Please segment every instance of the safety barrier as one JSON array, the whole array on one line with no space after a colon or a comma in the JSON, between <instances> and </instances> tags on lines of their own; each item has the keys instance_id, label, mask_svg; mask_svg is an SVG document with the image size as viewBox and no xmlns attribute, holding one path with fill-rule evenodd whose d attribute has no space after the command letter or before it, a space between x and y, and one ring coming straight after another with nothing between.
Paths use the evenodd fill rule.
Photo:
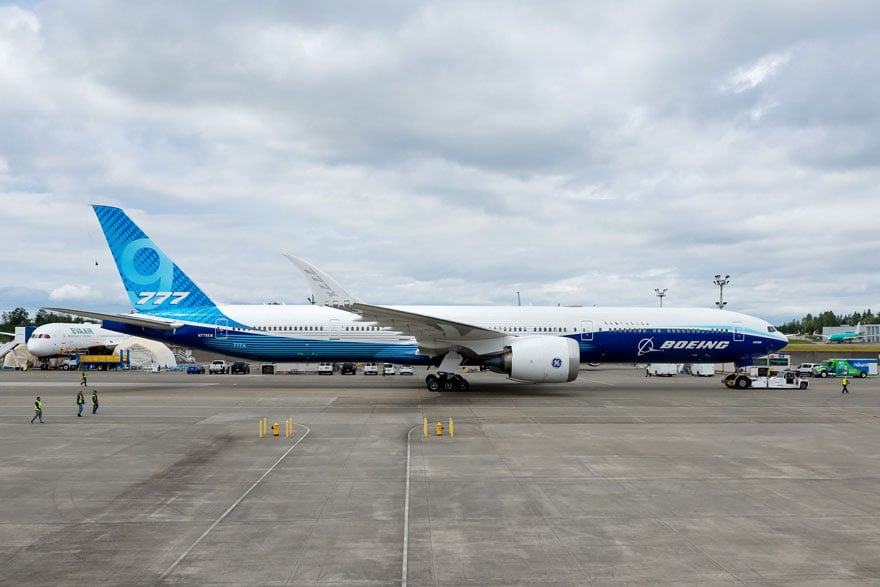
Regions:
<instances>
[{"instance_id":1,"label":"safety barrier","mask_svg":"<svg viewBox=\"0 0 880 587\"><path fill-rule=\"evenodd\" d=\"M262 438L268 435L268 418L262 418L259 422L259 437ZM285 425L285 431L284 435L286 438L292 436L294 427L293 418L291 417L284 421ZM280 427L277 421L272 424L272 436L280 436Z\"/></svg>"},{"instance_id":2,"label":"safety barrier","mask_svg":"<svg viewBox=\"0 0 880 587\"><path fill-rule=\"evenodd\" d=\"M450 416L448 426L448 433L450 437L454 437L454 421ZM429 427L427 418L423 418L423 435L427 438L429 434ZM436 436L443 436L443 423L438 421L436 424Z\"/></svg>"}]
</instances>

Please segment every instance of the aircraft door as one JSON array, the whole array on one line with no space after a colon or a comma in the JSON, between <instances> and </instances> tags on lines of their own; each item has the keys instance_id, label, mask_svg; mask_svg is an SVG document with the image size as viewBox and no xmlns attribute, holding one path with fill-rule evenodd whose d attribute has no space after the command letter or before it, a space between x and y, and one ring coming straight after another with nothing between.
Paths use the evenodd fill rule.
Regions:
<instances>
[{"instance_id":1,"label":"aircraft door","mask_svg":"<svg viewBox=\"0 0 880 587\"><path fill-rule=\"evenodd\" d=\"M218 318L215 322L215 331L214 336L218 339L227 339L228 319L224 318Z\"/></svg>"},{"instance_id":2,"label":"aircraft door","mask_svg":"<svg viewBox=\"0 0 880 587\"><path fill-rule=\"evenodd\" d=\"M589 320L581 321L582 330L581 333L581 341L593 341L593 334L594 330L593 325L593 321Z\"/></svg>"},{"instance_id":3,"label":"aircraft door","mask_svg":"<svg viewBox=\"0 0 880 587\"><path fill-rule=\"evenodd\" d=\"M341 327L340 326L340 319L330 319L330 331L329 340L339 340L340 338Z\"/></svg>"},{"instance_id":4,"label":"aircraft door","mask_svg":"<svg viewBox=\"0 0 880 587\"><path fill-rule=\"evenodd\" d=\"M733 340L735 342L744 342L744 334L742 324L734 321Z\"/></svg>"}]
</instances>

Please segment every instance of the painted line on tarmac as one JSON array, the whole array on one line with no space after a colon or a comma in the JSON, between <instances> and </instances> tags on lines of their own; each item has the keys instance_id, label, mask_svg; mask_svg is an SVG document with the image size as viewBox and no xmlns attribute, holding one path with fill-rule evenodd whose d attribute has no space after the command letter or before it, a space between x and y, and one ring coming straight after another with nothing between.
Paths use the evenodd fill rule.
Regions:
<instances>
[{"instance_id":1,"label":"painted line on tarmac","mask_svg":"<svg viewBox=\"0 0 880 587\"><path fill-rule=\"evenodd\" d=\"M866 412L855 408L835 406L821 405L814 403L810 403L793 398L784 398L790 402L795 403L803 407L812 408L829 409L846 413L851 413L856 414L874 419L880 418L880 414L871 412Z\"/></svg>"},{"instance_id":2,"label":"painted line on tarmac","mask_svg":"<svg viewBox=\"0 0 880 587\"><path fill-rule=\"evenodd\" d=\"M411 433L421 426L414 426L408 431L407 438L406 480L405 487L404 520L402 570L401 587L406 587L407 583L408 551L409 512L410 494L411 453Z\"/></svg>"},{"instance_id":3,"label":"painted line on tarmac","mask_svg":"<svg viewBox=\"0 0 880 587\"><path fill-rule=\"evenodd\" d=\"M169 382L139 382L133 383L109 381L97 381L84 386L89 388L106 387L112 388L121 387L155 387L159 383L167 383L172 384L176 387L190 388L191 387L209 387L218 385L221 383L199 383L179 382L175 381ZM3 385L7 387L70 387L79 385L79 379L75 381L2 381Z\"/></svg>"},{"instance_id":4,"label":"painted line on tarmac","mask_svg":"<svg viewBox=\"0 0 880 587\"><path fill-rule=\"evenodd\" d=\"M602 385L612 386L616 386L616 384L589 378L583 377L579 375L576 379L579 381L583 381Z\"/></svg>"},{"instance_id":5,"label":"painted line on tarmac","mask_svg":"<svg viewBox=\"0 0 880 587\"><path fill-rule=\"evenodd\" d=\"M305 428L305 434L300 438L259 477L225 512L207 529L200 535L198 539L177 558L165 571L159 578L159 583L167 578L175 569L215 527L220 523L255 489L295 447L310 434L310 427L300 424L296 425Z\"/></svg>"}]
</instances>

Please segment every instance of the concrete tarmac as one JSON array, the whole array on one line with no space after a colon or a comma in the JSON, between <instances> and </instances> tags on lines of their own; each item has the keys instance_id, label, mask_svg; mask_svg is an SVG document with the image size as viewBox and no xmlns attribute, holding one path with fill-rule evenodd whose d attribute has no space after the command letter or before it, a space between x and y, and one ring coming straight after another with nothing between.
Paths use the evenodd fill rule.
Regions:
<instances>
[{"instance_id":1,"label":"concrete tarmac","mask_svg":"<svg viewBox=\"0 0 880 587\"><path fill-rule=\"evenodd\" d=\"M871 585L880 583L880 379L850 380L850 395L841 395L838 380L810 380L809 390L727 390L717 377L644 378L644 371L622 365L583 370L579 381L565 385L516 385L495 374L473 374L471 392L431 393L423 388L423 368L414 377L283 375L188 375L180 373L91 373L84 416L76 417L77 373L0 371L0 585ZM259 438L259 419L280 424L280 437ZM43 397L45 424L30 424L34 396ZM436 423L454 418L456 437L436 436ZM91 415L90 390L95 387L102 402L98 415ZM284 420L294 418L293 436L285 437ZM423 437L423 417L430 422L428 438Z\"/></svg>"}]
</instances>

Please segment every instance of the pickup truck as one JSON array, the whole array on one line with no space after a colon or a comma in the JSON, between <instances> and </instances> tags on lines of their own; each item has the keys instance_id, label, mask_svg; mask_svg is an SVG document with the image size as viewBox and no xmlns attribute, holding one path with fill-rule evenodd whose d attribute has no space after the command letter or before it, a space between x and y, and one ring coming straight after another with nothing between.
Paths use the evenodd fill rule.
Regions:
<instances>
[{"instance_id":1,"label":"pickup truck","mask_svg":"<svg viewBox=\"0 0 880 587\"><path fill-rule=\"evenodd\" d=\"M74 370L78 369L79 365L79 361L76 359L67 359L60 362L59 365L62 370Z\"/></svg>"},{"instance_id":2,"label":"pickup truck","mask_svg":"<svg viewBox=\"0 0 880 587\"><path fill-rule=\"evenodd\" d=\"M210 374L224 374L229 372L229 366L225 360L215 360L209 365L208 372Z\"/></svg>"},{"instance_id":3,"label":"pickup truck","mask_svg":"<svg viewBox=\"0 0 880 587\"><path fill-rule=\"evenodd\" d=\"M250 369L249 364L243 361L237 361L233 362L230 368L230 372L233 374L250 374Z\"/></svg>"},{"instance_id":4,"label":"pickup truck","mask_svg":"<svg viewBox=\"0 0 880 587\"><path fill-rule=\"evenodd\" d=\"M814 374L814 369L819 364L813 363L800 363L794 370L798 373L800 377L812 377Z\"/></svg>"}]
</instances>

